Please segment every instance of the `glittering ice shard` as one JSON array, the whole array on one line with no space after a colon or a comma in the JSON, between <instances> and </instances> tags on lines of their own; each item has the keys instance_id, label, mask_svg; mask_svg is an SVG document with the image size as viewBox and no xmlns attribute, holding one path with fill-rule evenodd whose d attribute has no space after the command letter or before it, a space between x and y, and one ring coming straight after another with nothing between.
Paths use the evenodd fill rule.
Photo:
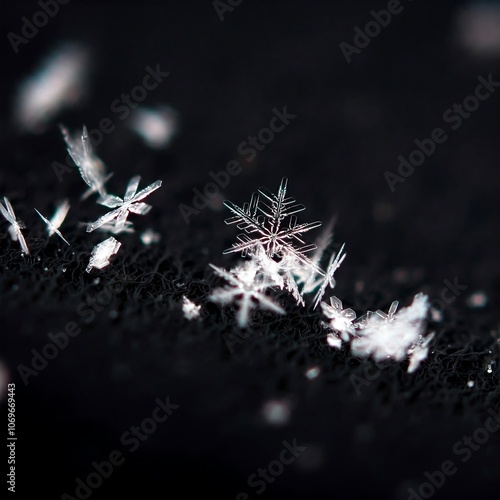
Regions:
<instances>
[{"instance_id":1,"label":"glittering ice shard","mask_svg":"<svg viewBox=\"0 0 500 500\"><path fill-rule=\"evenodd\" d=\"M102 269L110 264L110 257L118 252L122 244L113 237L110 238L95 246L92 252L89 263L86 269L86 272L90 272L94 268L98 269Z\"/></svg>"}]
</instances>

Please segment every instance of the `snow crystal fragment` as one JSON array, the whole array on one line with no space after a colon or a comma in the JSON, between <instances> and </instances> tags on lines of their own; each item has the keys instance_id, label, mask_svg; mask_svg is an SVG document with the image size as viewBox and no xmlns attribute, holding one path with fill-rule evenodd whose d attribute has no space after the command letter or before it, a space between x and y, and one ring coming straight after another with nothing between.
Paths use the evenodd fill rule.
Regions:
<instances>
[{"instance_id":1,"label":"snow crystal fragment","mask_svg":"<svg viewBox=\"0 0 500 500\"><path fill-rule=\"evenodd\" d=\"M199 318L200 314L201 306L196 304L187 298L188 297L183 296L183 301L182 308L184 316L186 319L191 320Z\"/></svg>"},{"instance_id":2,"label":"snow crystal fragment","mask_svg":"<svg viewBox=\"0 0 500 500\"><path fill-rule=\"evenodd\" d=\"M57 234L66 244L70 245L71 244L67 241L59 230L60 227L64 221L68 212L70 208L69 202L65 200L57 206L56 210L54 214L50 220L46 218L36 209L35 210L40 217L45 223L47 226L47 230L49 238L54 234Z\"/></svg>"},{"instance_id":3,"label":"snow crystal fragment","mask_svg":"<svg viewBox=\"0 0 500 500\"><path fill-rule=\"evenodd\" d=\"M222 288L214 289L208 300L224 305L226 305L234 302L238 305L237 320L240 327L245 327L248 323L250 311L256 307L257 302L261 308L281 314L285 314L284 310L263 292L271 285L258 275L259 268L255 262L249 261L245 266L227 271L210 264L216 273L227 281L228 285Z\"/></svg>"},{"instance_id":4,"label":"snow crystal fragment","mask_svg":"<svg viewBox=\"0 0 500 500\"><path fill-rule=\"evenodd\" d=\"M14 113L14 119L20 128L35 133L40 133L44 131L50 121L63 109L73 106L78 103L83 95L86 76L88 69L89 56L87 52L82 46L71 43L66 43L50 54L38 71L21 84L15 106Z\"/></svg>"},{"instance_id":5,"label":"snow crystal fragment","mask_svg":"<svg viewBox=\"0 0 500 500\"><path fill-rule=\"evenodd\" d=\"M151 148L160 149L169 145L177 131L178 121L177 113L172 109L166 106L159 106L156 108L150 108L142 107L136 109L131 117L131 127Z\"/></svg>"},{"instance_id":6,"label":"snow crystal fragment","mask_svg":"<svg viewBox=\"0 0 500 500\"><path fill-rule=\"evenodd\" d=\"M93 268L102 269L110 264L110 257L118 252L122 244L113 237L111 237L106 240L95 246L92 252L89 263L86 269L86 272L90 272Z\"/></svg>"},{"instance_id":7,"label":"snow crystal fragment","mask_svg":"<svg viewBox=\"0 0 500 500\"><path fill-rule=\"evenodd\" d=\"M102 197L106 196L105 184L113 174L106 175L105 166L101 159L95 154L88 134L87 128L84 126L81 134L75 134L71 136L68 130L63 126L60 127L67 146L67 150L73 161L78 168L81 176L84 181L90 188L81 196L84 200L92 194L97 192Z\"/></svg>"},{"instance_id":8,"label":"snow crystal fragment","mask_svg":"<svg viewBox=\"0 0 500 500\"><path fill-rule=\"evenodd\" d=\"M15 213L11 204L7 197L4 197L5 208L1 202L0 205L0 211L5 219L9 222L10 226L8 229L10 235L13 241L19 241L22 251L26 254L30 254L29 249L21 230L25 228L25 224L21 221L17 220Z\"/></svg>"},{"instance_id":9,"label":"snow crystal fragment","mask_svg":"<svg viewBox=\"0 0 500 500\"><path fill-rule=\"evenodd\" d=\"M133 213L141 215L145 215L151 210L151 206L141 201L163 185L161 180L156 181L139 192L137 190L140 180L140 176L135 176L130 181L123 199L117 196L107 194L99 199L98 203L107 207L115 209L103 216L93 223L88 225L87 232L91 232L105 224L109 223L114 220L116 230L124 229L129 213Z\"/></svg>"}]
</instances>

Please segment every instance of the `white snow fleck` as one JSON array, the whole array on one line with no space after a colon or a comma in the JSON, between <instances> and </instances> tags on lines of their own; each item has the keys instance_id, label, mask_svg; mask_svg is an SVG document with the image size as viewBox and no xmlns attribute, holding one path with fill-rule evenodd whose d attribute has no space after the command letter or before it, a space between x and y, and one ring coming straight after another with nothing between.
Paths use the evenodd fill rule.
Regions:
<instances>
[{"instance_id":1,"label":"white snow fleck","mask_svg":"<svg viewBox=\"0 0 500 500\"><path fill-rule=\"evenodd\" d=\"M149 246L149 245L158 243L160 241L161 237L159 233L155 231L150 228L149 228L143 232L140 237L143 244Z\"/></svg>"},{"instance_id":2,"label":"white snow fleck","mask_svg":"<svg viewBox=\"0 0 500 500\"><path fill-rule=\"evenodd\" d=\"M320 372L320 368L317 366L313 366L306 370L305 375L309 380L313 380L319 376Z\"/></svg>"},{"instance_id":3,"label":"white snow fleck","mask_svg":"<svg viewBox=\"0 0 500 500\"><path fill-rule=\"evenodd\" d=\"M131 127L151 148L160 149L169 145L177 131L178 125L178 117L176 112L171 108L167 106L159 106L155 108L138 107L131 116Z\"/></svg>"},{"instance_id":4,"label":"white snow fleck","mask_svg":"<svg viewBox=\"0 0 500 500\"><path fill-rule=\"evenodd\" d=\"M182 308L184 316L186 319L191 320L196 319L200 317L200 314L201 306L196 304L187 298L188 297L183 296L183 301Z\"/></svg>"}]
</instances>

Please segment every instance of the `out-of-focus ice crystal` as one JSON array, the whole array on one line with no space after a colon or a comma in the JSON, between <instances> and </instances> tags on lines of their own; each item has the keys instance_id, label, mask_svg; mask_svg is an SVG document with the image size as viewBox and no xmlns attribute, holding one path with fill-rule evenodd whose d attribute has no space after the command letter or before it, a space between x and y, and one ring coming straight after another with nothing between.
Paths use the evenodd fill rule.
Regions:
<instances>
[{"instance_id":1,"label":"out-of-focus ice crystal","mask_svg":"<svg viewBox=\"0 0 500 500\"><path fill-rule=\"evenodd\" d=\"M151 148L160 149L169 145L177 130L178 118L176 112L167 106L159 106L155 108L138 107L131 116L131 127Z\"/></svg>"},{"instance_id":2,"label":"out-of-focus ice crystal","mask_svg":"<svg viewBox=\"0 0 500 500\"><path fill-rule=\"evenodd\" d=\"M196 304L187 298L188 297L183 296L183 301L182 308L184 316L186 319L191 320L199 318L200 314L201 306Z\"/></svg>"},{"instance_id":3,"label":"out-of-focus ice crystal","mask_svg":"<svg viewBox=\"0 0 500 500\"><path fill-rule=\"evenodd\" d=\"M84 93L86 76L88 71L89 55L86 49L76 43L66 43L50 54L39 69L21 84L15 105L14 114L14 119L20 128L35 133L40 133L44 131L50 121L63 109L78 104Z\"/></svg>"},{"instance_id":4,"label":"out-of-focus ice crystal","mask_svg":"<svg viewBox=\"0 0 500 500\"><path fill-rule=\"evenodd\" d=\"M148 229L142 233L140 237L143 244L148 246L152 244L157 243L160 241L161 237L159 233L149 228L150 229Z\"/></svg>"}]
</instances>

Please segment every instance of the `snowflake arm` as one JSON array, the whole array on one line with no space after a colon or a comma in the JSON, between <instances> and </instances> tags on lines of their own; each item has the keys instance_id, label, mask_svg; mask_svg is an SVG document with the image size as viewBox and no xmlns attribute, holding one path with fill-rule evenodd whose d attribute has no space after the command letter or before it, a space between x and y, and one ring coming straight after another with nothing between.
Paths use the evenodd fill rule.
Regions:
<instances>
[{"instance_id":1,"label":"snowflake arm","mask_svg":"<svg viewBox=\"0 0 500 500\"><path fill-rule=\"evenodd\" d=\"M332 254L326 273L322 281L322 284L315 297L314 304L314 310L320 302L325 292L328 285L332 288L334 288L336 283L334 278L334 274L338 268L339 268L346 256L343 252L345 244L344 244L336 255Z\"/></svg>"}]
</instances>

